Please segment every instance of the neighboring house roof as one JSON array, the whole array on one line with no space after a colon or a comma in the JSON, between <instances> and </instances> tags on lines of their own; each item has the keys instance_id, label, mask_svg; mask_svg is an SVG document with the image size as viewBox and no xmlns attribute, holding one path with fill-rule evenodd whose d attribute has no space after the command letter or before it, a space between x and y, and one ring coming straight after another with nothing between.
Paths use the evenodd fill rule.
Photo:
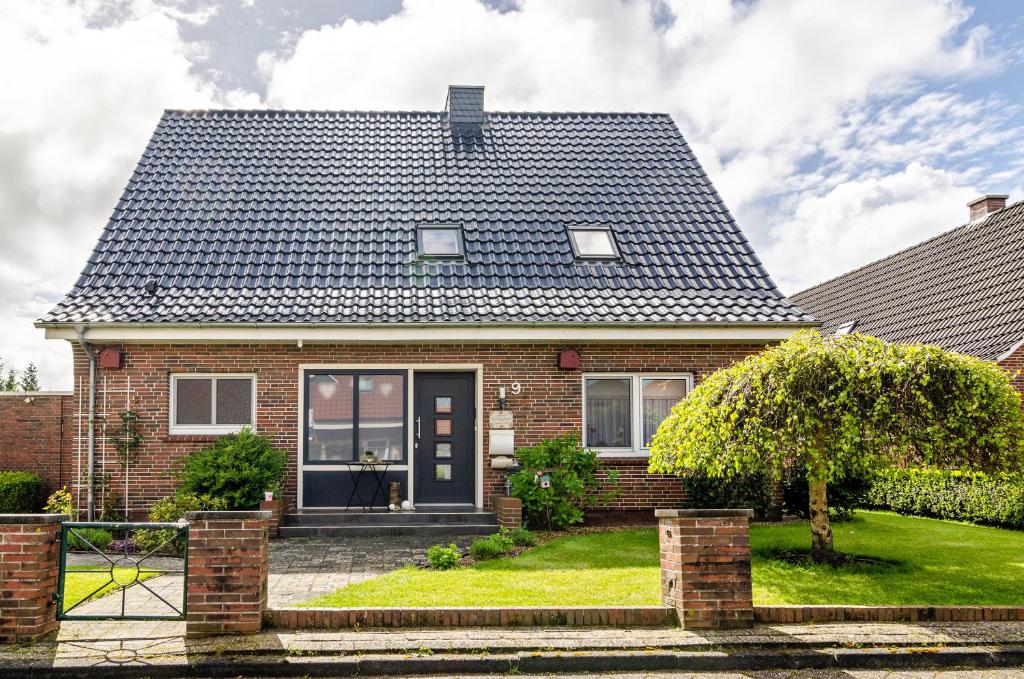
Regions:
<instances>
[{"instance_id":1,"label":"neighboring house roof","mask_svg":"<svg viewBox=\"0 0 1024 679\"><path fill-rule=\"evenodd\" d=\"M444 112L237 111L166 111L84 270L71 292L39 324L45 326L80 323L459 324L806 324L814 321L778 292L669 115L640 113L517 113L472 111L482 103L482 88L453 88L458 125ZM454 223L463 227L464 261L422 261L417 254L417 226ZM574 260L569 225L611 225L621 258L612 264Z\"/></svg>"},{"instance_id":2,"label":"neighboring house roof","mask_svg":"<svg viewBox=\"0 0 1024 679\"><path fill-rule=\"evenodd\" d=\"M1019 202L997 212L792 296L794 301L823 321L822 332L831 332L853 321L853 330L893 341L914 341L927 343L987 359L999 359L1024 338L1024 202Z\"/></svg>"}]
</instances>

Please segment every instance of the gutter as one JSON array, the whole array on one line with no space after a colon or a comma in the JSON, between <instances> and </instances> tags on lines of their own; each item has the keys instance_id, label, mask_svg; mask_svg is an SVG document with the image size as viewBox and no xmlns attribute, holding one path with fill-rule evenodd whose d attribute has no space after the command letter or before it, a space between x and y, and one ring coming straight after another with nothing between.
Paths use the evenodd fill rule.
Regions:
<instances>
[{"instance_id":1,"label":"gutter","mask_svg":"<svg viewBox=\"0 0 1024 679\"><path fill-rule=\"evenodd\" d=\"M78 344L86 355L89 361L88 413L87 448L87 521L94 521L95 515L94 480L95 454L95 399L96 377L96 357L91 345L86 342L84 337L85 325L77 325L75 328Z\"/></svg>"}]
</instances>

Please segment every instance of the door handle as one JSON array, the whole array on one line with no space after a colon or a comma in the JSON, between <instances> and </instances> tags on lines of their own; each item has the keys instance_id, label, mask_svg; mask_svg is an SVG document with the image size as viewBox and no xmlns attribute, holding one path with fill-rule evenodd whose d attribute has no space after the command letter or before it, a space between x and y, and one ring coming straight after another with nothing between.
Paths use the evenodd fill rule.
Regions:
<instances>
[{"instance_id":1,"label":"door handle","mask_svg":"<svg viewBox=\"0 0 1024 679\"><path fill-rule=\"evenodd\" d=\"M420 439L421 435L421 417L417 416L416 419L416 437L417 441Z\"/></svg>"}]
</instances>

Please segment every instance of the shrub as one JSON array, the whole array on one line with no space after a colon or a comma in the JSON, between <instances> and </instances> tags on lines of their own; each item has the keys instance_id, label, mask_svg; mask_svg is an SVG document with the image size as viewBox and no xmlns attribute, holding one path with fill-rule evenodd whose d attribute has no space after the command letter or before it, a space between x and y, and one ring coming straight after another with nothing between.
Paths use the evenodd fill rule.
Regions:
<instances>
[{"instance_id":1,"label":"shrub","mask_svg":"<svg viewBox=\"0 0 1024 679\"><path fill-rule=\"evenodd\" d=\"M535 534L523 527L518 527L509 531L502 529L502 531L512 542L516 547L532 547L536 545L538 541Z\"/></svg>"},{"instance_id":2,"label":"shrub","mask_svg":"<svg viewBox=\"0 0 1024 679\"><path fill-rule=\"evenodd\" d=\"M210 447L191 454L185 458L180 475L182 492L198 495L208 495L225 501L224 510L246 510L258 508L266 490L278 490L285 475L287 460L286 453L272 447L269 438L255 433L251 428L245 428L241 432L221 437Z\"/></svg>"},{"instance_id":3,"label":"shrub","mask_svg":"<svg viewBox=\"0 0 1024 679\"><path fill-rule=\"evenodd\" d=\"M828 484L828 511L831 518L838 521L849 520L855 509L863 504L863 498L868 489L870 482L867 476L849 473L845 476L837 478ZM805 470L799 470L783 480L784 509L786 513L805 518L809 518L809 487Z\"/></svg>"},{"instance_id":4,"label":"shrub","mask_svg":"<svg viewBox=\"0 0 1024 679\"><path fill-rule=\"evenodd\" d=\"M773 501L772 484L770 476L755 474L739 475L728 480L692 474L681 477L687 497L682 506L690 508L745 508L754 510L755 518L762 520L768 516ZM862 478L851 475L834 481L829 486L829 512L832 519L841 521L849 518L855 508L860 506L862 497L867 487L867 482ZM798 470L789 474L781 481L783 494L783 512L805 518L809 517L809 494L805 470Z\"/></svg>"},{"instance_id":5,"label":"shrub","mask_svg":"<svg viewBox=\"0 0 1024 679\"><path fill-rule=\"evenodd\" d=\"M66 485L56 491L48 498L44 507L44 512L54 514L65 514L70 516L72 521L76 520L77 514L77 509L72 494L68 491Z\"/></svg>"},{"instance_id":6,"label":"shrub","mask_svg":"<svg viewBox=\"0 0 1024 679\"><path fill-rule=\"evenodd\" d=\"M879 473L870 485L865 500L867 505L900 513L966 521L981 524L1024 529L1024 474L1018 473L985 474L980 472L909 468L894 468Z\"/></svg>"},{"instance_id":7,"label":"shrub","mask_svg":"<svg viewBox=\"0 0 1024 679\"><path fill-rule=\"evenodd\" d=\"M772 493L770 480L764 475L744 475L728 480L695 474L688 474L682 477L683 485L686 495L683 506L689 508L735 508L754 509L755 517L762 519L767 516L772 502Z\"/></svg>"},{"instance_id":8,"label":"shrub","mask_svg":"<svg viewBox=\"0 0 1024 679\"><path fill-rule=\"evenodd\" d=\"M42 479L36 474L24 471L0 471L0 513L8 513L17 514L38 512L42 497Z\"/></svg>"},{"instance_id":9,"label":"shrub","mask_svg":"<svg viewBox=\"0 0 1024 679\"><path fill-rule=\"evenodd\" d=\"M440 545L431 546L427 551L427 556L430 567L437 570L447 570L453 568L458 564L460 557L460 553L458 547L454 544L449 544L448 546Z\"/></svg>"},{"instance_id":10,"label":"shrub","mask_svg":"<svg viewBox=\"0 0 1024 679\"><path fill-rule=\"evenodd\" d=\"M74 528L68 530L68 548L81 551L94 551L89 543L101 551L106 551L114 540L112 533L106 530L97 528Z\"/></svg>"},{"instance_id":11,"label":"shrub","mask_svg":"<svg viewBox=\"0 0 1024 679\"><path fill-rule=\"evenodd\" d=\"M469 552L474 559L483 560L498 558L506 555L512 551L514 547L512 540L504 534L499 532L475 541L470 545Z\"/></svg>"},{"instance_id":12,"label":"shrub","mask_svg":"<svg viewBox=\"0 0 1024 679\"><path fill-rule=\"evenodd\" d=\"M186 513L194 511L214 511L224 509L226 502L221 498L179 491L176 495L158 500L150 509L148 515L149 521L157 523L176 522L184 518ZM157 549L170 552L179 553L183 550L184 540L174 540L175 531L171 529L139 529L134 532L132 538L142 551L148 552Z\"/></svg>"},{"instance_id":13,"label":"shrub","mask_svg":"<svg viewBox=\"0 0 1024 679\"><path fill-rule=\"evenodd\" d=\"M599 475L603 466L596 452L582 447L577 436L571 434L542 441L534 446L520 449L515 453L521 469L510 476L511 494L521 499L528 523L533 526L546 526L549 530L583 522L585 510L605 506L618 496L618 473L612 470L607 470L603 488ZM550 480L550 487L542 487L540 480L545 474Z\"/></svg>"}]
</instances>

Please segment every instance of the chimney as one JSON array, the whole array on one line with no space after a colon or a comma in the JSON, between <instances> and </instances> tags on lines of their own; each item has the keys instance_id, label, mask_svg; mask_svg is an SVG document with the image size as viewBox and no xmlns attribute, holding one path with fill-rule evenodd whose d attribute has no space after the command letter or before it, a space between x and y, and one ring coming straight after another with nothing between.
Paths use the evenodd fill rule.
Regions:
<instances>
[{"instance_id":1,"label":"chimney","mask_svg":"<svg viewBox=\"0 0 1024 679\"><path fill-rule=\"evenodd\" d=\"M1005 208L1008 197L1008 195L998 194L986 194L975 199L967 204L970 210L970 221L974 221L982 219L993 213Z\"/></svg>"},{"instance_id":2,"label":"chimney","mask_svg":"<svg viewBox=\"0 0 1024 679\"><path fill-rule=\"evenodd\" d=\"M451 125L455 128L474 127L479 128L485 121L485 117L483 105L484 97L484 86L463 86L449 85L445 110L448 114Z\"/></svg>"}]
</instances>

